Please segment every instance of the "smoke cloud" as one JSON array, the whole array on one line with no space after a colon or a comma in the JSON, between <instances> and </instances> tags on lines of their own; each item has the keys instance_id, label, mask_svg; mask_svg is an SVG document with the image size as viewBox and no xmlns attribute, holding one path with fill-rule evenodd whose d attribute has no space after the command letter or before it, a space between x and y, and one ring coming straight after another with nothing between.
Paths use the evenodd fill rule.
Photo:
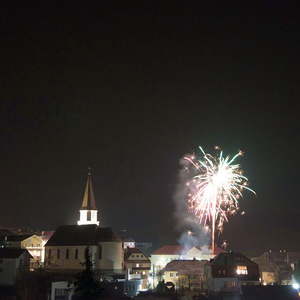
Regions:
<instances>
[{"instance_id":1,"label":"smoke cloud","mask_svg":"<svg viewBox=\"0 0 300 300\"><path fill-rule=\"evenodd\" d=\"M188 167L188 163L183 157L180 161L180 170L178 176L178 180L174 196L175 208L175 215L177 222L177 229L181 234L178 242L187 250L195 246L200 247L204 250L207 249L210 242L210 237L209 230L200 224L195 216L189 211L186 200L186 197L188 190L186 183L194 175Z\"/></svg>"}]
</instances>

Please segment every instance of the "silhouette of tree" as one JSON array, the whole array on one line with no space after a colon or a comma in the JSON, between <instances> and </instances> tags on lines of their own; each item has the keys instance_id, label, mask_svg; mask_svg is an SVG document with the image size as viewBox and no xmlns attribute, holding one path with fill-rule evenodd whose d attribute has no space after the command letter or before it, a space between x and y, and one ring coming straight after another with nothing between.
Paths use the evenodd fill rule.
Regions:
<instances>
[{"instance_id":1,"label":"silhouette of tree","mask_svg":"<svg viewBox=\"0 0 300 300\"><path fill-rule=\"evenodd\" d=\"M84 264L85 266L85 270L81 272L77 275L77 279L74 284L75 284L75 294L77 297L77 299L92 300L99 299L99 298L102 293L103 289L101 286L100 282L95 279L95 275L93 269L93 265L89 251L89 250L88 246L85 250L85 260Z\"/></svg>"}]
</instances>

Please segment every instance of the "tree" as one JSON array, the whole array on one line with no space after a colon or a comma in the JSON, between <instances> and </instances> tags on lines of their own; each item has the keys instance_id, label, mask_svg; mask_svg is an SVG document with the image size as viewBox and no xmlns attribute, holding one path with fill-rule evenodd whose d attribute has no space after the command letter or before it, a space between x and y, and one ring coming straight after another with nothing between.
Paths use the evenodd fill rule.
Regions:
<instances>
[{"instance_id":1,"label":"tree","mask_svg":"<svg viewBox=\"0 0 300 300\"><path fill-rule=\"evenodd\" d=\"M85 266L85 270L81 272L77 275L77 281L75 281L75 295L80 297L79 298L79 299L90 300L98 299L104 289L101 286L100 282L95 279L95 275L93 269L92 271L93 264L90 255L88 246L85 250L85 260L84 264Z\"/></svg>"}]
</instances>

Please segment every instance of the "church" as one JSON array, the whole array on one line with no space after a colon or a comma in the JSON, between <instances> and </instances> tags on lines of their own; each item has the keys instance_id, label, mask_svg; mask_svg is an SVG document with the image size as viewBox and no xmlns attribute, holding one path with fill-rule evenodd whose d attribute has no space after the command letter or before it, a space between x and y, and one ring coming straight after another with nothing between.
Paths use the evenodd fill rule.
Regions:
<instances>
[{"instance_id":1,"label":"church","mask_svg":"<svg viewBox=\"0 0 300 300\"><path fill-rule=\"evenodd\" d=\"M113 232L111 228L105 227L100 227L98 219L98 215L92 182L92 176L89 170L81 207L79 212L80 216L76 225L65 225L58 227L56 231L45 245L45 268L50 271L69 272L78 272L84 269L85 254L85 250L88 246L94 270L100 274L111 275L123 273L124 261L124 254L121 239Z\"/></svg>"}]
</instances>

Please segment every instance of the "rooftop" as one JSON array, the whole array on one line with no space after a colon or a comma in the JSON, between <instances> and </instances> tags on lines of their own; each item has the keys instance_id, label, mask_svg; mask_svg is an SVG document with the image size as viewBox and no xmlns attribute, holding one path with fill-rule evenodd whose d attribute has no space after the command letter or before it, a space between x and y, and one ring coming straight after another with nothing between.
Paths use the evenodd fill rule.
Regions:
<instances>
[{"instance_id":1,"label":"rooftop","mask_svg":"<svg viewBox=\"0 0 300 300\"><path fill-rule=\"evenodd\" d=\"M180 255L184 251L184 247L180 245L165 245L158 249L153 252L152 255Z\"/></svg>"},{"instance_id":2,"label":"rooftop","mask_svg":"<svg viewBox=\"0 0 300 300\"><path fill-rule=\"evenodd\" d=\"M119 237L109 227L105 228L98 227L98 226L94 224L92 225L65 225L58 227L55 232L45 245L48 246L54 246L63 245L67 246L78 245L96 245L100 242L117 241L121 241Z\"/></svg>"},{"instance_id":3,"label":"rooftop","mask_svg":"<svg viewBox=\"0 0 300 300\"><path fill-rule=\"evenodd\" d=\"M140 254L144 255L147 260L148 260L148 258L140 249L136 248L126 248L125 251L125 259L126 259L132 254Z\"/></svg>"},{"instance_id":4,"label":"rooftop","mask_svg":"<svg viewBox=\"0 0 300 300\"><path fill-rule=\"evenodd\" d=\"M190 274L192 273L199 274L204 272L204 265L209 262L206 260L173 260L167 264L164 270L167 271L174 271L179 273L180 274Z\"/></svg>"}]
</instances>

